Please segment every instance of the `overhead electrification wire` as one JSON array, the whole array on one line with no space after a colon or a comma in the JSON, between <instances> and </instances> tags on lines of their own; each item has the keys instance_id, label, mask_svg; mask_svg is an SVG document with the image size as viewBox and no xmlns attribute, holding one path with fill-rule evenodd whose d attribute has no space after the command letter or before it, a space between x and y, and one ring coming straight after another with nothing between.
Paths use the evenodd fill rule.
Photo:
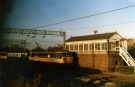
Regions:
<instances>
[{"instance_id":1,"label":"overhead electrification wire","mask_svg":"<svg viewBox=\"0 0 135 87\"><path fill-rule=\"evenodd\" d=\"M116 26L128 24L133 23L135 23L135 19L134 21L130 21L117 23L105 25L101 25L93 26L85 27L86 28L99 28L103 27ZM68 30L72 29L72 30L77 28L68 28ZM83 28L83 27L81 28L82 30Z\"/></svg>"},{"instance_id":2,"label":"overhead electrification wire","mask_svg":"<svg viewBox=\"0 0 135 87\"><path fill-rule=\"evenodd\" d=\"M91 17L103 14L108 13L115 12L113 11L118 11L126 9L133 7L135 7L135 5L132 5L128 6L116 9L111 10L98 13L86 16L84 16L76 18L63 21L54 23L41 26L33 28L34 29L45 27L56 25L61 24L68 22L79 20Z\"/></svg>"},{"instance_id":3,"label":"overhead electrification wire","mask_svg":"<svg viewBox=\"0 0 135 87\"><path fill-rule=\"evenodd\" d=\"M104 25L98 26L92 26L95 27L103 27L114 26L126 24L135 23L135 21L127 21L129 22L124 22L113 24Z\"/></svg>"}]
</instances>

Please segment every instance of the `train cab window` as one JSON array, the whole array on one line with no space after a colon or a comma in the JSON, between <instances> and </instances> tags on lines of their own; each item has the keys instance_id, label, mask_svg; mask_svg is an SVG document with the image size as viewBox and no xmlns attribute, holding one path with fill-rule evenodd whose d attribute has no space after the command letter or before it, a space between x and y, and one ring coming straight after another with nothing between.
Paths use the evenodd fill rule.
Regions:
<instances>
[{"instance_id":1,"label":"train cab window","mask_svg":"<svg viewBox=\"0 0 135 87\"><path fill-rule=\"evenodd\" d=\"M70 55L72 54L68 53L60 52L62 53L57 53L57 58L70 57L72 56Z\"/></svg>"},{"instance_id":2,"label":"train cab window","mask_svg":"<svg viewBox=\"0 0 135 87\"><path fill-rule=\"evenodd\" d=\"M70 57L72 55L66 54L66 57Z\"/></svg>"},{"instance_id":3,"label":"train cab window","mask_svg":"<svg viewBox=\"0 0 135 87\"><path fill-rule=\"evenodd\" d=\"M71 57L71 54L69 53L64 53L64 57Z\"/></svg>"},{"instance_id":4,"label":"train cab window","mask_svg":"<svg viewBox=\"0 0 135 87\"><path fill-rule=\"evenodd\" d=\"M62 54L61 53L57 53L57 58L62 58Z\"/></svg>"}]
</instances>

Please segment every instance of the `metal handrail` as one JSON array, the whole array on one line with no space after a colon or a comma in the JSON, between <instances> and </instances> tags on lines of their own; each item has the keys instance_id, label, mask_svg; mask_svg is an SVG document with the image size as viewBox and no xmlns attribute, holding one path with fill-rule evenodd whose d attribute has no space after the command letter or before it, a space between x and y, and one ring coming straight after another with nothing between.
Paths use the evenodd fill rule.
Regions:
<instances>
[{"instance_id":1,"label":"metal handrail","mask_svg":"<svg viewBox=\"0 0 135 87\"><path fill-rule=\"evenodd\" d=\"M121 47L120 46L120 50L119 54L124 60L128 65L129 66L135 66L135 61L133 57L129 54L127 50Z\"/></svg>"}]
</instances>

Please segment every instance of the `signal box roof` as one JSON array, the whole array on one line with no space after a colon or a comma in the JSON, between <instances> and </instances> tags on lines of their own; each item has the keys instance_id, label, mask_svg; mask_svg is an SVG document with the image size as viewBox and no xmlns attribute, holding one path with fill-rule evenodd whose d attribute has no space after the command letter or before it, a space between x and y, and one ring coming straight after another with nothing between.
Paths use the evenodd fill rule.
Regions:
<instances>
[{"instance_id":1,"label":"signal box roof","mask_svg":"<svg viewBox=\"0 0 135 87\"><path fill-rule=\"evenodd\" d=\"M92 40L106 39L112 38L111 37L115 34L119 34L116 32L112 32L110 33L95 34L91 35L80 36L72 37L66 40L65 42L79 41Z\"/></svg>"}]
</instances>

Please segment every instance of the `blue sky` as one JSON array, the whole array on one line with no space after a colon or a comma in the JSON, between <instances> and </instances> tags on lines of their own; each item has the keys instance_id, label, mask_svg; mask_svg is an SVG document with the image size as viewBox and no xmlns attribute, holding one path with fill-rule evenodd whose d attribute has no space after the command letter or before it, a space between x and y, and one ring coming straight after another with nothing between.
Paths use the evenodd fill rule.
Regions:
<instances>
[{"instance_id":1,"label":"blue sky","mask_svg":"<svg viewBox=\"0 0 135 87\"><path fill-rule=\"evenodd\" d=\"M135 0L14 0L16 1L14 6L13 9L13 10L8 18L7 22L7 26L11 27L20 28L33 28L42 26L67 20L68 20L84 16L86 16L102 12L120 8L128 6L133 5L135 4ZM117 11L100 15L95 16L84 19L65 23L52 26L45 27L39 28L37 29L52 30L58 30L66 31L67 33L67 38L69 38L71 36L85 35L92 34L94 30L98 30L99 33L106 32L112 32L116 31L126 38L135 38L135 32L134 30L135 26L135 22L126 24L118 24L119 23L134 21L135 21L135 7L133 7L131 8L126 9L119 11ZM118 25L106 26L103 25L110 25L112 24L116 24ZM102 26L104 26L104 27L100 27Z\"/></svg>"}]
</instances>

